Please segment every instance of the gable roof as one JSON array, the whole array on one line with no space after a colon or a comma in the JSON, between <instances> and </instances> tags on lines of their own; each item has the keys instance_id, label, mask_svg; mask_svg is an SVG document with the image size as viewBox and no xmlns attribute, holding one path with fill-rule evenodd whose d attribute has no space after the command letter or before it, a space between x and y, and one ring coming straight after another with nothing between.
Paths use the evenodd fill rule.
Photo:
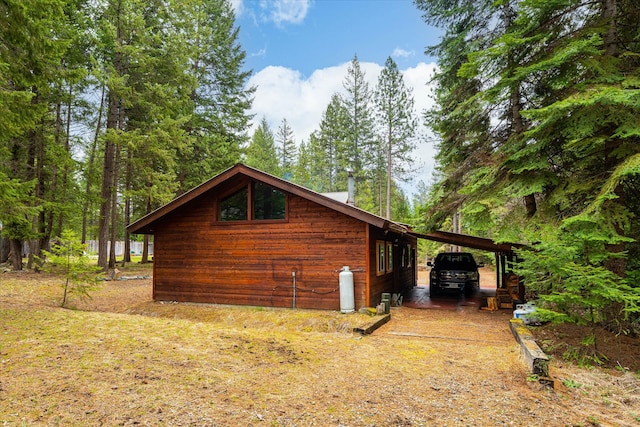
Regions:
<instances>
[{"instance_id":1,"label":"gable roof","mask_svg":"<svg viewBox=\"0 0 640 427\"><path fill-rule=\"evenodd\" d=\"M319 193L334 200L346 203L348 202L348 192L328 192L324 193Z\"/></svg>"},{"instance_id":2,"label":"gable roof","mask_svg":"<svg viewBox=\"0 0 640 427\"><path fill-rule=\"evenodd\" d=\"M133 234L153 234L155 224L166 215L174 211L189 202L201 196L227 180L239 175L243 175L254 180L259 181L279 190L295 195L382 229L392 231L403 234L412 231L406 226L370 213L361 209L333 199L327 196L245 165L239 163L178 197L161 207L127 226L127 231Z\"/></svg>"}]
</instances>

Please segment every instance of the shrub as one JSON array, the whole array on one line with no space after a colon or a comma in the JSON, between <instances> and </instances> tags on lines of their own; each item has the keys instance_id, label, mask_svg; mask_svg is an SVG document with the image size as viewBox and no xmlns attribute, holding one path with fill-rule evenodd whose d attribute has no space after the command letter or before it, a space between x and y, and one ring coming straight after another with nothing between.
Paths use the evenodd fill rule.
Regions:
<instances>
[{"instance_id":1,"label":"shrub","mask_svg":"<svg viewBox=\"0 0 640 427\"><path fill-rule=\"evenodd\" d=\"M65 306L69 294L74 294L78 296L82 299L90 299L90 291L95 289L98 274L100 270L97 266L91 265L83 244L79 242L77 236L71 230L65 230L60 237L52 244L51 251L43 251L45 255L43 270L49 272L61 275L65 280L63 286L64 291L61 304L61 308Z\"/></svg>"}]
</instances>

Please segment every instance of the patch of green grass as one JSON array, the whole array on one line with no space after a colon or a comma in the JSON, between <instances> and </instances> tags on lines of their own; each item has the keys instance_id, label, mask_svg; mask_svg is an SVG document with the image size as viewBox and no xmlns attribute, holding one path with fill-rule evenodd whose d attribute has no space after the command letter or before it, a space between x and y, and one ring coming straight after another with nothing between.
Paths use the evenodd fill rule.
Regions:
<instances>
[{"instance_id":1,"label":"patch of green grass","mask_svg":"<svg viewBox=\"0 0 640 427\"><path fill-rule=\"evenodd\" d=\"M594 426L601 426L601 423L598 418L593 416L589 416L588 419L591 425Z\"/></svg>"},{"instance_id":2,"label":"patch of green grass","mask_svg":"<svg viewBox=\"0 0 640 427\"><path fill-rule=\"evenodd\" d=\"M582 384L576 382L572 379L567 379L563 380L563 385L568 388L571 389L577 389L582 387Z\"/></svg>"},{"instance_id":3,"label":"patch of green grass","mask_svg":"<svg viewBox=\"0 0 640 427\"><path fill-rule=\"evenodd\" d=\"M529 382L538 382L539 380L539 376L536 374L534 374L530 373L529 375L528 373L526 380Z\"/></svg>"}]
</instances>

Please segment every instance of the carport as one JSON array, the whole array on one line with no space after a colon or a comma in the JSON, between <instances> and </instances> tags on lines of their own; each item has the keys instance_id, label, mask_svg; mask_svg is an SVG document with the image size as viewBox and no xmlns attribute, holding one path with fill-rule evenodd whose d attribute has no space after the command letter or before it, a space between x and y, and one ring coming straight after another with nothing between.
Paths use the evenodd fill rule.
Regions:
<instances>
[{"instance_id":1,"label":"carport","mask_svg":"<svg viewBox=\"0 0 640 427\"><path fill-rule=\"evenodd\" d=\"M415 237L463 247L491 252L495 253L496 269L496 288L499 290L506 290L512 300L524 300L524 287L519 278L513 272L513 264L518 261L513 249L522 247L525 245L513 243L497 243L491 239L443 231L436 231L424 234L424 233L411 232ZM498 291L498 297L500 297L500 291Z\"/></svg>"}]
</instances>

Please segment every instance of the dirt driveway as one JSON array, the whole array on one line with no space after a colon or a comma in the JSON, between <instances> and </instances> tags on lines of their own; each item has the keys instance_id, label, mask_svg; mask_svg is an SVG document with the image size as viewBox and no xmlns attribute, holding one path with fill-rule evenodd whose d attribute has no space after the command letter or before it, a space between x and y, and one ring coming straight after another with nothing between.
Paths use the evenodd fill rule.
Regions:
<instances>
[{"instance_id":1,"label":"dirt driveway","mask_svg":"<svg viewBox=\"0 0 640 427\"><path fill-rule=\"evenodd\" d=\"M597 370L588 371L557 361L552 364L551 373L556 383L555 389L544 388L529 375L508 325L511 313L505 310L494 312L482 311L475 307L461 306L455 310L402 308L392 310L392 320L366 339L374 347L386 350L387 363L405 367L405 375L398 379L412 395L397 400L403 414L412 413L416 416L404 418L404 425L474 426L633 426L640 425L640 379L632 373L613 375Z\"/></svg>"}]
</instances>

